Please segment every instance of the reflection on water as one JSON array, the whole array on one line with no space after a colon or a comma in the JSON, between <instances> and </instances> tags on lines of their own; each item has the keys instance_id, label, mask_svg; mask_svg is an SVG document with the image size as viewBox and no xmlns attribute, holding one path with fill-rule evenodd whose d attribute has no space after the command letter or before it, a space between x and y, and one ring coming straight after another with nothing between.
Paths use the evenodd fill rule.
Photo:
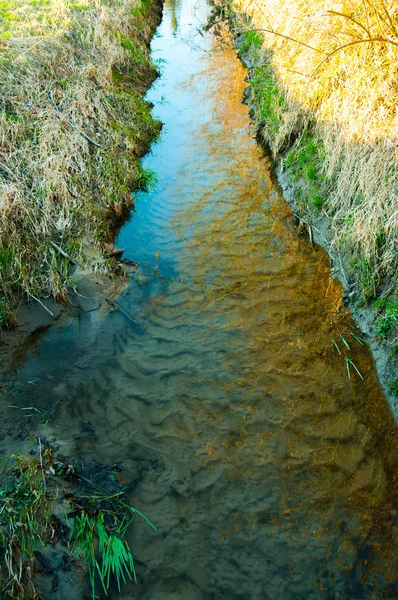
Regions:
<instances>
[{"instance_id":1,"label":"reflection on water","mask_svg":"<svg viewBox=\"0 0 398 600\"><path fill-rule=\"evenodd\" d=\"M178 28L178 13L180 8L180 4L179 0L165 0L164 4L168 11L169 19L172 30L174 38L177 34Z\"/></svg>"},{"instance_id":2,"label":"reflection on water","mask_svg":"<svg viewBox=\"0 0 398 600\"><path fill-rule=\"evenodd\" d=\"M56 438L65 453L93 455L106 462L122 461L133 504L145 512L158 527L157 533L138 521L130 539L137 561L139 584L125 586L120 597L150 599L362 599L397 598L396 561L397 429L379 385L371 358L341 300L341 288L330 278L327 256L298 235L289 209L271 175L270 166L254 142L246 107L241 104L245 73L227 39L219 43L196 29L206 16L206 5L185 0L179 7L179 28L174 27L175 5L166 3L165 18L153 46L155 56L167 59L163 76L149 95L166 127L162 141L145 162L160 174L158 189L140 198L134 218L123 230L119 240L130 258L141 261L141 286L131 284L119 301L142 327L135 330L119 311L99 319L86 314L79 325L47 333L38 351L20 372L20 378L39 377L28 401L54 410L46 434ZM364 379L352 369L349 380L344 357L351 357ZM339 341L340 355L331 340Z\"/></svg>"}]
</instances>

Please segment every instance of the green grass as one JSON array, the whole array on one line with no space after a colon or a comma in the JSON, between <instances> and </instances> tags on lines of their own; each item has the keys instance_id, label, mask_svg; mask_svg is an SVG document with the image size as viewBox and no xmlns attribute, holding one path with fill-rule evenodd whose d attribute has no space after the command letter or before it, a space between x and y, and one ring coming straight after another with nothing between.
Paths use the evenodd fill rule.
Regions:
<instances>
[{"instance_id":1,"label":"green grass","mask_svg":"<svg viewBox=\"0 0 398 600\"><path fill-rule=\"evenodd\" d=\"M260 32L248 31L242 34L244 37L244 41L240 48L240 53L245 53L252 49L259 50L261 49L263 41L262 40L262 36Z\"/></svg>"},{"instance_id":2,"label":"green grass","mask_svg":"<svg viewBox=\"0 0 398 600\"><path fill-rule=\"evenodd\" d=\"M44 547L46 534L49 529L51 501L46 492L40 460L18 455L13 458L13 465L5 470L7 474L0 489L0 581L2 592L6 591L10 598L25 598L24 593L25 589L33 586L33 554L35 549Z\"/></svg>"},{"instance_id":3,"label":"green grass","mask_svg":"<svg viewBox=\"0 0 398 600\"><path fill-rule=\"evenodd\" d=\"M350 380L351 376L351 368L353 368L361 379L363 380L364 379L362 375L351 358L347 357L346 356L345 360L347 371L348 377Z\"/></svg>"},{"instance_id":4,"label":"green grass","mask_svg":"<svg viewBox=\"0 0 398 600\"><path fill-rule=\"evenodd\" d=\"M271 66L271 56L261 52L263 35L259 32L248 31L243 33L245 40L240 49L241 55L250 52L250 56L261 58L263 65L252 69L250 80L256 120L265 139L274 153L278 152L282 154L283 168L289 171L291 178L297 185L297 190L302 189L301 203L320 210L326 201L326 179L323 173L325 154L323 143L311 124L305 125L294 141L287 139L283 142L277 139L284 122L284 117L288 109L288 103Z\"/></svg>"},{"instance_id":5,"label":"green grass","mask_svg":"<svg viewBox=\"0 0 398 600\"><path fill-rule=\"evenodd\" d=\"M6 328L10 326L14 323L15 317L15 310L12 306L10 302L9 302L4 298L0 298L0 327L4 327Z\"/></svg>"},{"instance_id":6,"label":"green grass","mask_svg":"<svg viewBox=\"0 0 398 600\"><path fill-rule=\"evenodd\" d=\"M352 368L355 371L362 381L364 379L361 373L354 362L350 356L343 357L343 350L345 354L351 351L351 347L346 338L340 332L339 336L342 346L341 350L335 339L332 339L332 343L337 352L343 359L347 370L348 379L351 379ZM351 332L350 334L354 340L362 346L364 341L361 337Z\"/></svg>"},{"instance_id":7,"label":"green grass","mask_svg":"<svg viewBox=\"0 0 398 600\"><path fill-rule=\"evenodd\" d=\"M321 140L313 130L311 125L308 125L286 153L283 158L283 165L284 169L288 170L292 178L298 186L303 188L305 200L309 204L318 209L322 207L326 202L325 187L325 177L323 173L323 168L325 157L323 145Z\"/></svg>"},{"instance_id":8,"label":"green grass","mask_svg":"<svg viewBox=\"0 0 398 600\"><path fill-rule=\"evenodd\" d=\"M122 494L113 496L95 495L89 499L90 506L74 517L74 522L71 528L70 545L71 553L82 558L89 569L92 595L93 600L97 597L97 581L107 596L112 578L116 580L120 592L122 582L126 583L127 579L136 581L136 575L133 556L125 538L126 532L137 514L144 518L151 527L156 530L155 526L139 511L125 504ZM110 500L113 505L110 510Z\"/></svg>"},{"instance_id":9,"label":"green grass","mask_svg":"<svg viewBox=\"0 0 398 600\"><path fill-rule=\"evenodd\" d=\"M253 68L250 82L252 87L254 103L256 107L256 119L263 124L264 132L271 147L281 125L281 116L285 107L285 98L281 91L269 65Z\"/></svg>"},{"instance_id":10,"label":"green grass","mask_svg":"<svg viewBox=\"0 0 398 600\"><path fill-rule=\"evenodd\" d=\"M378 310L378 315L376 323L376 332L378 336L384 338L397 332L398 330L398 300L388 299L382 299L375 302L376 307Z\"/></svg>"},{"instance_id":11,"label":"green grass","mask_svg":"<svg viewBox=\"0 0 398 600\"><path fill-rule=\"evenodd\" d=\"M139 65L144 65L148 60L148 59L144 52L139 48L137 46L132 40L121 34L120 39L121 46L130 53L131 59L134 64Z\"/></svg>"},{"instance_id":12,"label":"green grass","mask_svg":"<svg viewBox=\"0 0 398 600\"><path fill-rule=\"evenodd\" d=\"M357 302L358 306L366 304L376 297L377 291L378 278L375 267L370 260L364 257L355 256L349 260L349 264L354 270L360 291L360 296Z\"/></svg>"},{"instance_id":13,"label":"green grass","mask_svg":"<svg viewBox=\"0 0 398 600\"><path fill-rule=\"evenodd\" d=\"M394 380L389 382L389 389L390 393L396 396L398 396L398 380Z\"/></svg>"}]
</instances>

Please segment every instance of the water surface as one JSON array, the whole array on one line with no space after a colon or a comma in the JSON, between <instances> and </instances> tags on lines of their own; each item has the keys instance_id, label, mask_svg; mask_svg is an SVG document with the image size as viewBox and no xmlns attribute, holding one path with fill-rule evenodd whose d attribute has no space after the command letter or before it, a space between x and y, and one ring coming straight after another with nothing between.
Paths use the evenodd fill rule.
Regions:
<instances>
[{"instance_id":1,"label":"water surface","mask_svg":"<svg viewBox=\"0 0 398 600\"><path fill-rule=\"evenodd\" d=\"M148 95L156 114L165 124L162 139L144 163L159 175L157 188L137 199L137 212L120 233L118 245L126 248L126 256L140 263L138 279L131 282L118 301L136 322L136 326L120 312L86 315L61 330L54 328L44 335L18 374L23 382L35 378L28 400L50 414L46 435L56 439L64 453L123 465L131 503L148 515L158 528L157 532L137 520L130 539L137 563L138 585L127 585L119 597L150 599L282 599L287 600L397 598L396 567L397 428L379 384L369 350L357 340L361 335L342 304L340 286L330 278L327 255L301 236L272 173L272 164L255 143L247 107L241 103L246 73L228 39L217 39L200 31L208 13L204 0L166 1L163 21L152 45L154 58L164 59L163 74ZM363 377L363 381L351 365L349 379L345 359L348 355Z\"/></svg>"}]
</instances>

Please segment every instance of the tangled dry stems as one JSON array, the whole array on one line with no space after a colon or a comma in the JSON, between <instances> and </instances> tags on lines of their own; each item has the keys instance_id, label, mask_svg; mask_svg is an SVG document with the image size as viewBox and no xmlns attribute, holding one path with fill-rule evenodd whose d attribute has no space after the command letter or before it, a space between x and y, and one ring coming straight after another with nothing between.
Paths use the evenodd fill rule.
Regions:
<instances>
[{"instance_id":1,"label":"tangled dry stems","mask_svg":"<svg viewBox=\"0 0 398 600\"><path fill-rule=\"evenodd\" d=\"M12 0L0 4L0 137L0 296L13 303L16 293L65 299L69 263L50 243L55 242L73 257L81 255L83 243L99 243L107 236L110 215L119 215L132 205L131 187L140 187L144 177L138 159L158 133L160 125L151 118L148 105L140 97L147 82L154 78L156 71L149 59L148 43L153 20L150 0L80 0L73 2L54 0L39 0L34 3L21 0ZM8 314L4 308L0 313L4 324Z\"/></svg>"}]
</instances>

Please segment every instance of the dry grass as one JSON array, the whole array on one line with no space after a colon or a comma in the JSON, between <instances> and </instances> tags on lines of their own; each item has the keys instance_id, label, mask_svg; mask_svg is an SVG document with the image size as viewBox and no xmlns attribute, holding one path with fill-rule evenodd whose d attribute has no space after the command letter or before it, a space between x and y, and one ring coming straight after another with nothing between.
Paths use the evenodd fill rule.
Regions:
<instances>
[{"instance_id":1,"label":"dry grass","mask_svg":"<svg viewBox=\"0 0 398 600\"><path fill-rule=\"evenodd\" d=\"M112 217L120 215L132 205L131 190L146 184L146 174L142 171L138 159L159 133L159 123L153 120L141 94L157 73L149 60L148 41L157 16L152 0L80 0L73 2L58 0L1 0L0 6L0 324L6 324L10 316L10 307L21 294L65 299L69 265L66 258L54 248L53 241L73 258L81 256L82 245L88 242L101 244L107 237Z\"/></svg>"},{"instance_id":2,"label":"dry grass","mask_svg":"<svg viewBox=\"0 0 398 600\"><path fill-rule=\"evenodd\" d=\"M259 122L265 122L265 132L274 154L297 165L305 152L309 137L316 146L312 164L306 166L308 177L303 189L303 210L315 210L307 196L316 193L314 204L326 212L331 219L334 247L344 254L351 280L357 283L365 302L381 293L396 295L398 290L398 189L397 168L398 150L398 4L392 0L232 0L233 9L237 15L236 26L240 31L261 30L262 56L269 65L273 80L272 99L267 97L260 85L254 86L256 111Z\"/></svg>"}]
</instances>

